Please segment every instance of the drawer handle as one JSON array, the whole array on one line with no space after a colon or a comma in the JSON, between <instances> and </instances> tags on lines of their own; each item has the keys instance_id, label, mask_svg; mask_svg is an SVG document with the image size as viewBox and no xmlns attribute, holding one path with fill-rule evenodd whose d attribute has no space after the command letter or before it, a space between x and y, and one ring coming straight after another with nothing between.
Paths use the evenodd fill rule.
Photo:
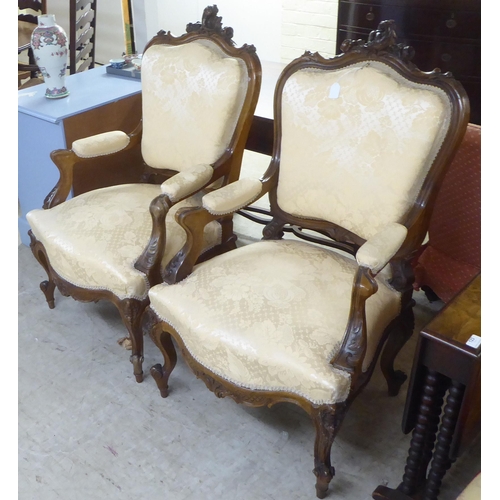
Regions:
<instances>
[{"instance_id":1,"label":"drawer handle","mask_svg":"<svg viewBox=\"0 0 500 500\"><path fill-rule=\"evenodd\" d=\"M366 19L369 21L373 21L375 17L376 16L372 13L374 12L370 12L366 14Z\"/></svg>"},{"instance_id":2,"label":"drawer handle","mask_svg":"<svg viewBox=\"0 0 500 500\"><path fill-rule=\"evenodd\" d=\"M452 58L451 54L445 53L441 55L441 60L444 62L449 62Z\"/></svg>"},{"instance_id":3,"label":"drawer handle","mask_svg":"<svg viewBox=\"0 0 500 500\"><path fill-rule=\"evenodd\" d=\"M457 23L455 19L448 19L446 22L446 26L450 29L452 29L456 27L457 25Z\"/></svg>"}]
</instances>

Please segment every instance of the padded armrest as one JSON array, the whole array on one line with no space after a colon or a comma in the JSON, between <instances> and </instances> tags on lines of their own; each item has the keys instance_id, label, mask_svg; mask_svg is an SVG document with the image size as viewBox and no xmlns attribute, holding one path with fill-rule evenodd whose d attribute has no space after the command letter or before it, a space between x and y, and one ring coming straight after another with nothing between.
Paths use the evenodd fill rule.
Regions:
<instances>
[{"instance_id":1,"label":"padded armrest","mask_svg":"<svg viewBox=\"0 0 500 500\"><path fill-rule=\"evenodd\" d=\"M217 215L226 215L246 206L258 198L262 191L262 184L260 180L247 178L241 179L206 195L202 199L203 207L212 214Z\"/></svg>"},{"instance_id":2,"label":"padded armrest","mask_svg":"<svg viewBox=\"0 0 500 500\"><path fill-rule=\"evenodd\" d=\"M370 269L375 274L385 267L390 260L397 252L405 240L407 233L407 228L399 223L391 223L366 241L358 250L356 255L356 259L359 265Z\"/></svg>"},{"instance_id":3,"label":"padded armrest","mask_svg":"<svg viewBox=\"0 0 500 500\"><path fill-rule=\"evenodd\" d=\"M77 140L72 143L72 150L78 157L85 158L89 158L107 155L115 153L127 147L130 142L130 137L125 133L121 131L111 131Z\"/></svg>"},{"instance_id":4,"label":"padded armrest","mask_svg":"<svg viewBox=\"0 0 500 500\"><path fill-rule=\"evenodd\" d=\"M171 201L176 202L189 196L198 191L208 183L212 177L214 171L211 165L207 164L200 164L189 168L178 173L166 181L161 184L161 189L164 194L167 194Z\"/></svg>"}]
</instances>

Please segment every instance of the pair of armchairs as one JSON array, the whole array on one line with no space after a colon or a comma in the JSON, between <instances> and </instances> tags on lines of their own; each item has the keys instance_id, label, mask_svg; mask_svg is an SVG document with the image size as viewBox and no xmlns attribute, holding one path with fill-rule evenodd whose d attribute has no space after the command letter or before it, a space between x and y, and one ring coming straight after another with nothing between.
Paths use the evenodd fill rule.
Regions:
<instances>
[{"instance_id":1,"label":"pair of armchairs","mask_svg":"<svg viewBox=\"0 0 500 500\"><path fill-rule=\"evenodd\" d=\"M238 179L242 153L259 90L260 68L253 47L231 48L232 29L222 29L214 7L206 9L201 24L188 25L189 33L177 39L166 33L155 37L143 53L143 127L129 137L117 131L73 143L72 150L54 152L52 156L61 173L61 181L46 201L45 209L30 213L33 252L50 277L41 285L50 307L54 307L54 288L79 300L111 300L119 309L130 334L135 378L141 382L143 330L149 332L165 361L150 368L162 397L169 395L168 380L180 351L193 372L216 394L253 407L292 401L311 415L316 431L314 454L317 497L324 498L334 473L329 451L350 403L368 382L381 353L381 367L391 395L397 394L406 376L393 368L395 357L413 331L411 261L424 238L437 190L465 131L469 110L467 97L461 85L448 74L420 72L410 61L413 50L396 43L393 21L385 21L365 41L344 41L342 55L329 60L308 52L285 67L277 83L274 102L274 148L269 168L261 179ZM92 156L142 146L147 183L103 188L65 201L70 189L73 164L90 161ZM270 200L272 220L265 226L261 241L236 248L231 215L267 193ZM291 225L321 234L335 249L284 237L284 229ZM175 174L158 185L159 174Z\"/></svg>"}]
</instances>

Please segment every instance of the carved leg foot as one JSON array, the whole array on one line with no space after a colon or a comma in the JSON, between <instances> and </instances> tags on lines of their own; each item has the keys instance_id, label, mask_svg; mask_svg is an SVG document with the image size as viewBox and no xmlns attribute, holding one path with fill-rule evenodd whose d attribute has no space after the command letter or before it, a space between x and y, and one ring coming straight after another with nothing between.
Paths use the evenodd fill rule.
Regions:
<instances>
[{"instance_id":1,"label":"carved leg foot","mask_svg":"<svg viewBox=\"0 0 500 500\"><path fill-rule=\"evenodd\" d=\"M142 355L135 354L131 355L130 360L133 365L133 370L136 381L136 382L141 383L143 380L144 376L142 368L142 363L143 365L144 358Z\"/></svg>"},{"instance_id":2,"label":"carved leg foot","mask_svg":"<svg viewBox=\"0 0 500 500\"><path fill-rule=\"evenodd\" d=\"M392 397L397 396L401 387L407 378L406 374L399 370L394 370L394 360L400 351L412 335L414 327L413 300L411 302L401 314L399 319L391 331L383 350L380 363L381 369L388 386L388 394Z\"/></svg>"},{"instance_id":3,"label":"carved leg foot","mask_svg":"<svg viewBox=\"0 0 500 500\"><path fill-rule=\"evenodd\" d=\"M407 379L407 375L403 371L399 370L393 370L392 374L388 377L386 377L386 381L388 386L388 394L390 397L394 397L398 395L401 388L404 383Z\"/></svg>"},{"instance_id":4,"label":"carved leg foot","mask_svg":"<svg viewBox=\"0 0 500 500\"><path fill-rule=\"evenodd\" d=\"M151 375L156 381L161 397L166 398L169 392L168 380L177 362L177 356L171 336L168 332L160 332L156 331L152 336L156 344L162 352L164 357L164 365L158 364L154 365L150 370Z\"/></svg>"},{"instance_id":5,"label":"carved leg foot","mask_svg":"<svg viewBox=\"0 0 500 500\"><path fill-rule=\"evenodd\" d=\"M31 230L28 233L30 240L30 247L33 254L36 259L43 268L47 274L48 280L40 282L40 288L44 295L50 309L55 308L54 293L56 286L51 277L51 269L43 246L35 237Z\"/></svg>"},{"instance_id":6,"label":"carved leg foot","mask_svg":"<svg viewBox=\"0 0 500 500\"><path fill-rule=\"evenodd\" d=\"M129 339L131 343L131 353L130 360L133 365L133 371L136 381L140 384L143 380L143 373L142 364L144 360L143 353L143 333L141 323L142 316L147 305L147 301L140 301L136 299L124 299L118 306L122 319L129 332Z\"/></svg>"},{"instance_id":7,"label":"carved leg foot","mask_svg":"<svg viewBox=\"0 0 500 500\"><path fill-rule=\"evenodd\" d=\"M323 464L317 466L313 471L317 478L316 485L316 494L317 498L322 499L326 497L328 492L329 484L331 480L335 474L335 469L331 466L329 467Z\"/></svg>"},{"instance_id":8,"label":"carved leg foot","mask_svg":"<svg viewBox=\"0 0 500 500\"><path fill-rule=\"evenodd\" d=\"M44 294L48 305L50 309L55 309L54 292L56 287L54 283L54 282L45 280L47 281L40 282L40 288L41 290Z\"/></svg>"},{"instance_id":9,"label":"carved leg foot","mask_svg":"<svg viewBox=\"0 0 500 500\"><path fill-rule=\"evenodd\" d=\"M145 311L142 318L142 326L145 336L148 332L153 341L163 354L164 360L164 365L158 364L151 366L150 373L156 382L162 398L168 397L168 383L169 377L177 362L177 354L170 333L164 331L164 325L153 310L148 306Z\"/></svg>"},{"instance_id":10,"label":"carved leg foot","mask_svg":"<svg viewBox=\"0 0 500 500\"><path fill-rule=\"evenodd\" d=\"M316 477L316 494L318 498L322 499L326 497L331 480L335 474L335 470L331 463L331 459L330 455L333 442L345 412L345 405L338 405L336 406L324 406L318 409L317 413L313 417L316 430L315 449L314 448L315 462L315 468L312 470Z\"/></svg>"},{"instance_id":11,"label":"carved leg foot","mask_svg":"<svg viewBox=\"0 0 500 500\"><path fill-rule=\"evenodd\" d=\"M163 367L160 363L155 365L150 368L150 373L156 382L158 388L160 392L161 398L166 398L169 392L168 387L168 380L169 376L163 369Z\"/></svg>"}]
</instances>

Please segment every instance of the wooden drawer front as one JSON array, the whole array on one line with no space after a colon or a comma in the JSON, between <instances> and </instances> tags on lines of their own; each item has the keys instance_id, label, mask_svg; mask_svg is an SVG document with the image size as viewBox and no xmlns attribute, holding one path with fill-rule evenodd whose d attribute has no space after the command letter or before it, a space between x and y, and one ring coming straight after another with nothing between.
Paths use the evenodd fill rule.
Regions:
<instances>
[{"instance_id":1,"label":"wooden drawer front","mask_svg":"<svg viewBox=\"0 0 500 500\"><path fill-rule=\"evenodd\" d=\"M383 20L392 19L396 20L396 26L398 34L407 23L407 18L409 15L409 10L402 7L390 5L373 5L362 3L340 2L338 24L338 28L349 28L354 27L368 30L368 32L377 28L379 23Z\"/></svg>"},{"instance_id":2,"label":"wooden drawer front","mask_svg":"<svg viewBox=\"0 0 500 500\"><path fill-rule=\"evenodd\" d=\"M481 54L480 46L476 44L458 44L454 43L426 42L414 40L404 41L415 49L415 55L413 62L423 71L431 71L436 67L440 68L443 72L451 71L458 80L462 77L480 76Z\"/></svg>"},{"instance_id":3,"label":"wooden drawer front","mask_svg":"<svg viewBox=\"0 0 500 500\"><path fill-rule=\"evenodd\" d=\"M440 68L443 72L451 71L455 77L479 77L481 69L481 49L479 44L470 43L450 43L431 40L413 39L405 37L400 37L398 41L406 45L411 45L415 50L415 56L412 61L423 71L431 71L436 67ZM367 34L364 30L356 29L340 29L338 32L338 42L337 53L341 53L340 46L343 40L348 39L362 39L366 40Z\"/></svg>"},{"instance_id":4,"label":"wooden drawer front","mask_svg":"<svg viewBox=\"0 0 500 500\"><path fill-rule=\"evenodd\" d=\"M366 3L350 2L344 0L340 2L339 11L338 28L348 28L355 27L370 31L377 28L378 24L383 20L392 19L396 22L396 29L398 36L404 36L408 37L412 35L457 38L480 39L481 33L481 16L480 11L462 11L454 9L444 9L411 7L382 2L378 5Z\"/></svg>"},{"instance_id":5,"label":"wooden drawer front","mask_svg":"<svg viewBox=\"0 0 500 500\"><path fill-rule=\"evenodd\" d=\"M481 33L481 16L479 11L460 11L427 9L413 8L409 10L410 14L407 18L407 24L404 30L407 36L417 35L475 39L480 39Z\"/></svg>"}]
</instances>

